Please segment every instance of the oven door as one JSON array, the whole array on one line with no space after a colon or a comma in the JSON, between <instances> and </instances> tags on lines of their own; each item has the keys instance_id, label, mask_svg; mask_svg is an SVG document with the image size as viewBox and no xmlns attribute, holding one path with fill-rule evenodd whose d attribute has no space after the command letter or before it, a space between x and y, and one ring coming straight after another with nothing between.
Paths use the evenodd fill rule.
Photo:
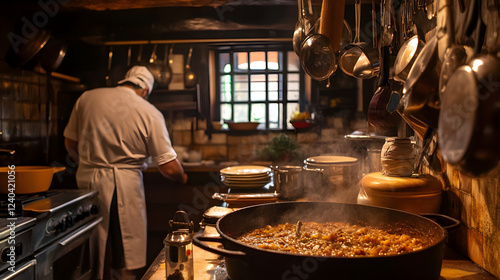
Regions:
<instances>
[{"instance_id":1,"label":"oven door","mask_svg":"<svg viewBox=\"0 0 500 280\"><path fill-rule=\"evenodd\" d=\"M35 258L37 262L36 271L37 279L51 280L54 279L64 279L85 280L94 278L95 271L92 265L93 263L91 256L90 244L90 237L94 228L102 221L102 217L99 218L86 225L78 229L71 234L58 241L53 243L35 254Z\"/></svg>"},{"instance_id":2,"label":"oven door","mask_svg":"<svg viewBox=\"0 0 500 280\"><path fill-rule=\"evenodd\" d=\"M27 261L20 265L16 265L16 267L15 272L12 272L8 271L3 274L0 275L0 279L5 280L32 280L36 279L35 277L35 273L36 261L34 260L29 260L31 261Z\"/></svg>"}]
</instances>

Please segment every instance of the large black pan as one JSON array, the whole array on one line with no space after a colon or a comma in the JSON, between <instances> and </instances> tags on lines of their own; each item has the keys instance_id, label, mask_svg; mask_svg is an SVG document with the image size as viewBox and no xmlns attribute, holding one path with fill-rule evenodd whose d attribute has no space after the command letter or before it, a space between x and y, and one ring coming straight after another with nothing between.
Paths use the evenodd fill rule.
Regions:
<instances>
[{"instance_id":1,"label":"large black pan","mask_svg":"<svg viewBox=\"0 0 500 280\"><path fill-rule=\"evenodd\" d=\"M323 202L283 202L246 207L230 213L219 219L216 226L221 238L204 238L200 235L194 235L194 244L202 248L225 257L228 275L232 280L279 279L332 279L409 280L437 280L440 276L446 233L445 229L433 221L424 217L400 211L370 206ZM274 225L287 222L294 223L300 220L305 221L327 222L348 222L352 224L374 226L398 233L404 233L427 240L429 245L422 250L394 256L370 257L319 257L267 250L243 244L236 239L244 233L268 225ZM216 248L208 245L200 240L221 242L225 249Z\"/></svg>"}]
</instances>

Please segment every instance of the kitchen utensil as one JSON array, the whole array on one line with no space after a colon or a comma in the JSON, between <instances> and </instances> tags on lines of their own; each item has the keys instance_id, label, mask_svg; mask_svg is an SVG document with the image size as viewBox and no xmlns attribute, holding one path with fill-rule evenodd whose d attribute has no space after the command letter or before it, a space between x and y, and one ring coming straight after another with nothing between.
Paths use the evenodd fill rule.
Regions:
<instances>
[{"instance_id":1,"label":"kitchen utensil","mask_svg":"<svg viewBox=\"0 0 500 280\"><path fill-rule=\"evenodd\" d=\"M169 59L169 53L170 51L168 45L165 45L165 51L163 63L161 70L161 79L160 84L159 86L163 88L168 88L169 85L172 79L172 70L170 66Z\"/></svg>"},{"instance_id":2,"label":"kitchen utensil","mask_svg":"<svg viewBox=\"0 0 500 280\"><path fill-rule=\"evenodd\" d=\"M343 21L343 25L342 38L339 46L339 50L342 51L346 45L352 43L352 32L351 28L346 20Z\"/></svg>"},{"instance_id":3,"label":"kitchen utensil","mask_svg":"<svg viewBox=\"0 0 500 280\"><path fill-rule=\"evenodd\" d=\"M36 56L49 40L51 37L50 32L44 29L39 28L32 37L26 38L27 42L23 43L14 44L10 44L5 57L6 61L13 67L22 66L33 60ZM15 34L22 34L21 29L22 31L20 21L16 26ZM24 26L24 22L22 25Z\"/></svg>"},{"instance_id":4,"label":"kitchen utensil","mask_svg":"<svg viewBox=\"0 0 500 280\"><path fill-rule=\"evenodd\" d=\"M442 184L438 179L430 175L422 175L418 178L410 177L397 177L384 175L380 172L374 172L364 176L361 181L361 185L360 196L358 196L358 202L363 202L360 204L377 206L400 210L416 214L423 213L439 213L442 197Z\"/></svg>"},{"instance_id":5,"label":"kitchen utensil","mask_svg":"<svg viewBox=\"0 0 500 280\"><path fill-rule=\"evenodd\" d=\"M332 274L337 279L348 279L353 280L364 279L379 280L383 279L430 280L439 280L447 232L444 228L430 219L414 214L390 209L364 205L318 202L282 202L252 206L236 210L219 219L216 225L220 237L204 237L200 234L196 234L193 239L195 245L214 253L224 256L228 274L231 279L249 280L262 279L271 280L293 278L297 271L311 279L332 279ZM321 222L346 222L352 224L362 224L366 226L371 226L428 240L429 244L422 250L394 256L368 257L341 257L313 256L262 249L241 243L237 239L240 235L265 226L286 223L296 224L298 220ZM448 228L451 230L458 227L459 221L445 216L446 220L453 224ZM223 244L224 249L208 245L203 240L219 242Z\"/></svg>"},{"instance_id":6,"label":"kitchen utensil","mask_svg":"<svg viewBox=\"0 0 500 280\"><path fill-rule=\"evenodd\" d=\"M193 88L196 84L196 75L191 68L190 63L192 55L193 49L193 47L190 47L184 71L184 82L185 88Z\"/></svg>"},{"instance_id":7,"label":"kitchen utensil","mask_svg":"<svg viewBox=\"0 0 500 280\"><path fill-rule=\"evenodd\" d=\"M274 175L274 185L278 193L280 198L284 200L293 200L302 197L303 193L303 171L302 166L274 166L272 167Z\"/></svg>"},{"instance_id":8,"label":"kitchen utensil","mask_svg":"<svg viewBox=\"0 0 500 280\"><path fill-rule=\"evenodd\" d=\"M339 65L342 71L349 76L353 76L353 71L355 64L358 59L360 55L359 49L353 48L359 45L366 45L360 42L360 28L361 4L360 0L355 0L355 30L356 34L353 43L348 45L344 46L343 50L343 54L341 56L339 61Z\"/></svg>"},{"instance_id":9,"label":"kitchen utensil","mask_svg":"<svg viewBox=\"0 0 500 280\"><path fill-rule=\"evenodd\" d=\"M54 174L67 169L64 167L36 166L15 166L15 168L11 169L7 167L0 167L0 194L9 194L9 188L12 188L12 184L15 184L15 188L14 193L17 195L43 192L47 191L50 187ZM16 175L11 175L13 170Z\"/></svg>"},{"instance_id":10,"label":"kitchen utensil","mask_svg":"<svg viewBox=\"0 0 500 280\"><path fill-rule=\"evenodd\" d=\"M59 67L63 60L66 54L68 48L68 44L63 40L51 37L43 47L40 51L40 55L39 59L42 66L46 72L50 73L54 71Z\"/></svg>"},{"instance_id":11,"label":"kitchen utensil","mask_svg":"<svg viewBox=\"0 0 500 280\"><path fill-rule=\"evenodd\" d=\"M334 73L337 67L336 57L336 53L340 45L342 35L343 23L345 4L345 0L335 1L322 1L319 34L313 34L308 36L303 43L300 58L303 69L314 79L319 81L327 79L330 75Z\"/></svg>"},{"instance_id":12,"label":"kitchen utensil","mask_svg":"<svg viewBox=\"0 0 500 280\"><path fill-rule=\"evenodd\" d=\"M310 30L310 19L307 15L303 2L303 0L298 0L298 20L295 26L292 42L294 51L298 55L300 55L302 43L306 37L306 33Z\"/></svg>"},{"instance_id":13,"label":"kitchen utensil","mask_svg":"<svg viewBox=\"0 0 500 280\"><path fill-rule=\"evenodd\" d=\"M394 27L391 23L392 12L393 8L393 0L382 0L384 1L380 4L383 4L382 15L382 24L381 39L380 37L381 42L381 46L387 46L391 45L392 42L394 37Z\"/></svg>"},{"instance_id":14,"label":"kitchen utensil","mask_svg":"<svg viewBox=\"0 0 500 280\"><path fill-rule=\"evenodd\" d=\"M404 42L397 54L394 64L394 80L399 81L404 83L405 82L412 67L416 59L423 48L425 44L418 38L418 34L411 37L411 38Z\"/></svg>"},{"instance_id":15,"label":"kitchen utensil","mask_svg":"<svg viewBox=\"0 0 500 280\"><path fill-rule=\"evenodd\" d=\"M478 176L486 174L497 166L500 159L500 148L497 143L500 138L500 127L497 121L500 116L500 89L498 85L500 81L500 59L494 54L483 54L478 56L467 65L460 66L450 78L442 98L442 111L439 116L438 143L445 161L455 166L467 174ZM480 34L475 41L482 42ZM479 27L478 34L482 33ZM477 45L475 49L481 49Z\"/></svg>"},{"instance_id":16,"label":"kitchen utensil","mask_svg":"<svg viewBox=\"0 0 500 280\"><path fill-rule=\"evenodd\" d=\"M491 54L495 50L500 49L500 35L499 37L500 29L500 4L498 0L482 0L481 14L482 14L483 21L486 25L485 44L486 50L487 48Z\"/></svg>"},{"instance_id":17,"label":"kitchen utensil","mask_svg":"<svg viewBox=\"0 0 500 280\"><path fill-rule=\"evenodd\" d=\"M344 52L340 58L340 66L344 73L357 78L368 79L378 75L380 70L379 59L379 53L376 46L371 48L366 42L359 42L361 8L361 4L359 0L355 2L356 31L357 35L354 44L349 44L344 47ZM374 42L377 40L373 37Z\"/></svg>"},{"instance_id":18,"label":"kitchen utensil","mask_svg":"<svg viewBox=\"0 0 500 280\"><path fill-rule=\"evenodd\" d=\"M360 164L358 159L353 157L336 155L321 155L307 158L304 162L304 181L309 183L304 185L304 197L310 199L317 201L355 202L358 191L357 186L359 182L360 169L359 166Z\"/></svg>"},{"instance_id":19,"label":"kitchen utensil","mask_svg":"<svg viewBox=\"0 0 500 280\"><path fill-rule=\"evenodd\" d=\"M438 3L438 28L444 28L444 30L438 32L438 36L443 36L438 39L438 46L439 56L443 55L442 60L443 62L439 80L439 95L441 97L446 89L446 85L448 80L455 70L466 62L467 58L467 53L464 47L455 43L453 13L451 12L453 9L453 2L449 0L440 0Z\"/></svg>"},{"instance_id":20,"label":"kitchen utensil","mask_svg":"<svg viewBox=\"0 0 500 280\"><path fill-rule=\"evenodd\" d=\"M130 67L131 59L132 48L133 47L129 46L127 52L127 67Z\"/></svg>"},{"instance_id":21,"label":"kitchen utensil","mask_svg":"<svg viewBox=\"0 0 500 280\"><path fill-rule=\"evenodd\" d=\"M165 259L165 279L194 279L193 249L192 236L194 229L194 225L193 221L190 221L187 213L183 211L177 211L174 216L173 220L169 220L170 230L163 241L164 245Z\"/></svg>"},{"instance_id":22,"label":"kitchen utensil","mask_svg":"<svg viewBox=\"0 0 500 280\"><path fill-rule=\"evenodd\" d=\"M156 84L158 85L162 83L162 71L163 65L157 60L157 56L156 51L157 51L157 47L156 43L153 47L153 50L151 56L149 60L149 64L147 66L154 78Z\"/></svg>"},{"instance_id":23,"label":"kitchen utensil","mask_svg":"<svg viewBox=\"0 0 500 280\"><path fill-rule=\"evenodd\" d=\"M440 105L439 100L439 79L441 68L441 63L438 58L437 45L437 41L436 37L432 37L430 41L425 45L415 61L408 75L403 91L403 96L400 101L400 105L398 111L406 122L413 128L419 137L422 139L428 128L437 129Z\"/></svg>"},{"instance_id":24,"label":"kitchen utensil","mask_svg":"<svg viewBox=\"0 0 500 280\"><path fill-rule=\"evenodd\" d=\"M52 129L52 116L53 106L55 95L51 77L52 72L56 70L60 65L64 58L66 54L68 46L67 43L62 40L52 37L46 42L46 43L40 51L39 61L46 72L47 91L46 104L46 111L46 133L45 146L46 161L49 162L50 150L50 140Z\"/></svg>"},{"instance_id":25,"label":"kitchen utensil","mask_svg":"<svg viewBox=\"0 0 500 280\"><path fill-rule=\"evenodd\" d=\"M107 73L105 78L106 86L110 87L111 85L112 87L111 73L111 69L113 53L113 47L111 46L108 52L108 58L107 69Z\"/></svg>"},{"instance_id":26,"label":"kitchen utensil","mask_svg":"<svg viewBox=\"0 0 500 280\"><path fill-rule=\"evenodd\" d=\"M390 100L391 94L392 94L391 87L389 83L390 59L390 51L388 46L384 46L386 47L382 47L382 52L383 59L382 68L383 72L379 80L379 85L370 102L367 115L368 121L373 127L386 131L398 125L401 119L401 118L396 112L392 112L388 111L387 106Z\"/></svg>"}]
</instances>

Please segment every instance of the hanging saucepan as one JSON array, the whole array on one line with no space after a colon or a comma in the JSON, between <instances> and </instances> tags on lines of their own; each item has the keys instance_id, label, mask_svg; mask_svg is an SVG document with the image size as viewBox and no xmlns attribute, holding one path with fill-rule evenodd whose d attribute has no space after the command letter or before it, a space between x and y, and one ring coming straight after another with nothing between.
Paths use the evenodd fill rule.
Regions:
<instances>
[{"instance_id":1,"label":"hanging saucepan","mask_svg":"<svg viewBox=\"0 0 500 280\"><path fill-rule=\"evenodd\" d=\"M45 45L51 37L49 32L44 29L37 29L37 31L32 37L28 38L23 37L26 41L20 41L16 44L9 44L9 48L7 51L5 59L8 64L14 67L21 66L28 64L31 66L35 66L28 62L32 61L36 63L35 57ZM21 29L24 24L22 26L20 23L16 25L15 34L22 34Z\"/></svg>"},{"instance_id":2,"label":"hanging saucepan","mask_svg":"<svg viewBox=\"0 0 500 280\"><path fill-rule=\"evenodd\" d=\"M495 54L498 49L489 50L492 54L480 54L467 65L461 66L455 71L448 81L446 89L442 97L442 108L439 118L438 141L444 160L470 175L477 176L486 174L497 166L500 159L500 147L497 142L500 137L500 92L500 71L500 59ZM476 51L482 49L477 45L481 45L483 41L484 27L482 23L478 23L476 43Z\"/></svg>"},{"instance_id":3,"label":"hanging saucepan","mask_svg":"<svg viewBox=\"0 0 500 280\"><path fill-rule=\"evenodd\" d=\"M438 43L439 55L443 62L439 81L439 92L441 98L446 89L447 81L458 67L466 63L468 57L466 47L457 44L455 39L453 14L452 12L454 3L450 0L440 0L438 4L438 26L445 25L443 32L438 31L438 36L440 36Z\"/></svg>"},{"instance_id":4,"label":"hanging saucepan","mask_svg":"<svg viewBox=\"0 0 500 280\"><path fill-rule=\"evenodd\" d=\"M153 47L153 50L151 56L149 60L149 64L147 66L150 71L153 75L155 82L156 86L157 85L161 84L162 76L162 70L163 66L157 59L157 55L156 53L157 47L156 43Z\"/></svg>"},{"instance_id":5,"label":"hanging saucepan","mask_svg":"<svg viewBox=\"0 0 500 280\"><path fill-rule=\"evenodd\" d=\"M169 49L168 45L165 45L165 51L163 64L161 70L161 76L160 87L164 88L168 88L169 85L172 79L172 70L170 66L169 59Z\"/></svg>"},{"instance_id":6,"label":"hanging saucepan","mask_svg":"<svg viewBox=\"0 0 500 280\"><path fill-rule=\"evenodd\" d=\"M398 111L406 122L413 128L419 137L423 138L428 128L437 129L439 114L439 80L441 68L441 63L438 58L437 45L437 41L436 37L432 37L422 50L415 61L408 75L403 91L403 96L400 101Z\"/></svg>"},{"instance_id":7,"label":"hanging saucepan","mask_svg":"<svg viewBox=\"0 0 500 280\"><path fill-rule=\"evenodd\" d=\"M192 55L193 49L193 47L191 46L187 57L186 64L184 70L184 82L185 88L192 88L196 86L196 75L192 69L191 68L190 63Z\"/></svg>"},{"instance_id":8,"label":"hanging saucepan","mask_svg":"<svg viewBox=\"0 0 500 280\"><path fill-rule=\"evenodd\" d=\"M320 27L319 34L310 34L303 42L301 48L300 59L302 67L306 72L310 76L314 79L320 81L327 79L337 70L337 63L336 54L339 50L342 36L345 2L344 0L338 0L336 1L323 1L322 6L320 20Z\"/></svg>"},{"instance_id":9,"label":"hanging saucepan","mask_svg":"<svg viewBox=\"0 0 500 280\"><path fill-rule=\"evenodd\" d=\"M56 70L59 66L64 58L66 54L67 48L67 43L62 40L51 37L41 50L39 59L42 66L46 72L47 89L46 110L46 137L45 141L46 147L46 159L48 163L50 154L51 156L50 147L50 139L52 131L52 112L55 95L51 79L52 72Z\"/></svg>"},{"instance_id":10,"label":"hanging saucepan","mask_svg":"<svg viewBox=\"0 0 500 280\"><path fill-rule=\"evenodd\" d=\"M441 225L430 219L417 215L392 209L361 205L321 202L282 202L257 205L243 208L227 214L217 221L216 228L221 237L208 237L198 234L193 237L194 244L208 251L224 256L228 275L232 279L244 280L309 279L318 279L381 280L394 279L417 280L439 280L447 232ZM266 249L248 245L236 239L243 234L266 226L288 223L295 224L299 221L316 222L342 222L379 228L395 233L405 234L425 240L426 245L422 250L391 256L351 257L317 256ZM432 215L438 221L446 221L449 231L458 227L459 221L440 215ZM225 248L211 246L201 240L221 242Z\"/></svg>"},{"instance_id":11,"label":"hanging saucepan","mask_svg":"<svg viewBox=\"0 0 500 280\"><path fill-rule=\"evenodd\" d=\"M373 34L373 47L365 42L360 42L359 38L360 32L361 10L361 0L355 0L355 17L356 35L355 42L345 45L343 49L343 53L339 60L339 64L342 71L347 75L352 76L357 78L368 79L378 75L380 70L380 64L379 57L380 55L375 45L376 39L375 34ZM375 17L375 11L371 14Z\"/></svg>"},{"instance_id":12,"label":"hanging saucepan","mask_svg":"<svg viewBox=\"0 0 500 280\"><path fill-rule=\"evenodd\" d=\"M394 80L401 82L405 82L412 67L416 59L423 48L425 44L418 37L418 35L414 35L414 36L404 42L397 54L394 64Z\"/></svg>"},{"instance_id":13,"label":"hanging saucepan","mask_svg":"<svg viewBox=\"0 0 500 280\"><path fill-rule=\"evenodd\" d=\"M52 72L56 70L60 65L64 58L66 54L68 46L66 42L62 40L51 37L48 41L44 46L40 52L40 56L39 60L40 60L42 66L46 72Z\"/></svg>"},{"instance_id":14,"label":"hanging saucepan","mask_svg":"<svg viewBox=\"0 0 500 280\"><path fill-rule=\"evenodd\" d=\"M382 74L379 80L379 85L370 102L367 115L368 121L373 127L386 131L397 126L401 120L401 116L397 112L389 111L387 107L391 97L392 91L389 83L390 65L390 55L389 46L382 47L382 57L383 61L382 66Z\"/></svg>"}]
</instances>

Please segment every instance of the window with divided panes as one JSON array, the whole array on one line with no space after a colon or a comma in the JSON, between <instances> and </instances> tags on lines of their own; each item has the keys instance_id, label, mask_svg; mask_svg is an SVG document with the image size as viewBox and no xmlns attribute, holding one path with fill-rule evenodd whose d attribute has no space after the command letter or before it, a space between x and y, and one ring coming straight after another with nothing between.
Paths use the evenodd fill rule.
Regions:
<instances>
[{"instance_id":1,"label":"window with divided panes","mask_svg":"<svg viewBox=\"0 0 500 280\"><path fill-rule=\"evenodd\" d=\"M220 49L215 52L217 101L219 112L217 112L221 120L230 120L236 122L260 122L258 129L267 130L293 129L289 121L293 112L300 110L304 102L303 78L299 58L288 46L243 48L229 47L225 49Z\"/></svg>"}]
</instances>

